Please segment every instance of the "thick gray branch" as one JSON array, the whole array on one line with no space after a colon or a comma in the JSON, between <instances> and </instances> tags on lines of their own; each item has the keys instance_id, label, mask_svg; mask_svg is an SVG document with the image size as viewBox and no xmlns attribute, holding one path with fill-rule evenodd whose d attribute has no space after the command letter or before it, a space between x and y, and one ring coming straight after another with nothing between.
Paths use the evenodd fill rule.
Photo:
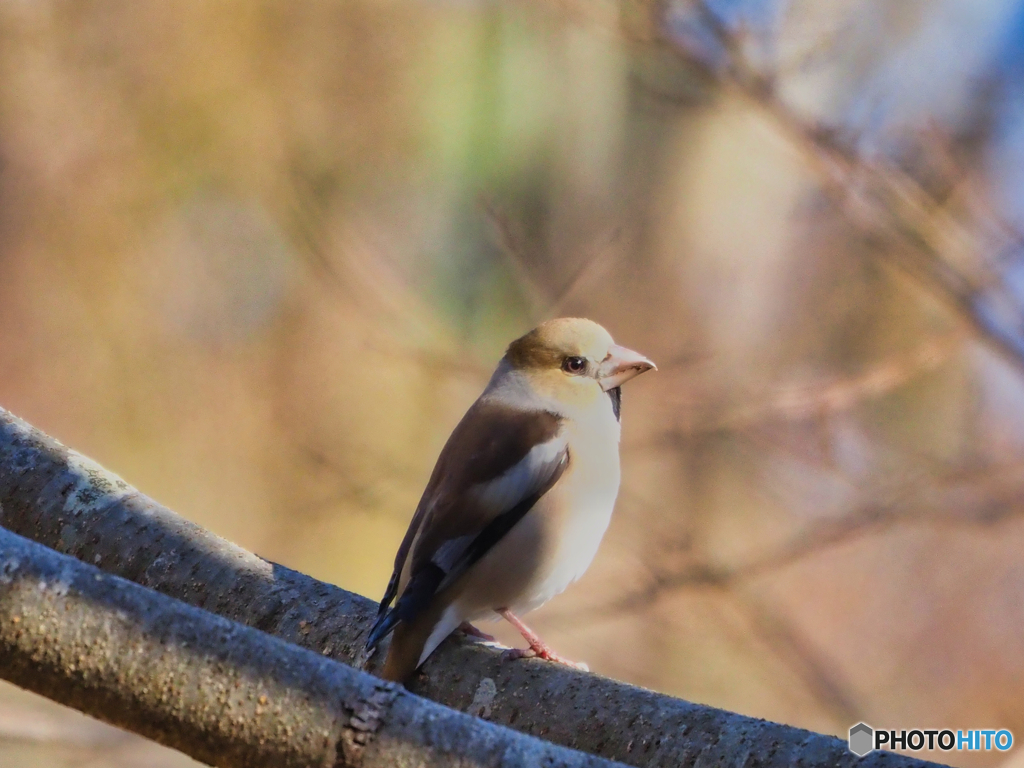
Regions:
<instances>
[{"instance_id":1,"label":"thick gray branch","mask_svg":"<svg viewBox=\"0 0 1024 768\"><path fill-rule=\"evenodd\" d=\"M163 593L347 663L354 663L376 609L375 603L264 560L188 522L131 488L124 481L0 409L0 524L38 542ZM454 638L443 645L409 687L415 692L459 710L482 712L492 721L557 743L638 766L702 766L712 764L741 764L749 768L822 765L865 768L922 766L922 762L879 751L858 760L839 739L701 706L539 660L502 663L496 651ZM477 694L490 688L489 678L497 692L484 706Z\"/></svg>"},{"instance_id":2,"label":"thick gray branch","mask_svg":"<svg viewBox=\"0 0 1024 768\"><path fill-rule=\"evenodd\" d=\"M611 768L614 763L519 734L414 696L400 688L312 652L115 577L0 528L0 677L180 750L200 760L219 766L319 766L330 767L471 766Z\"/></svg>"}]
</instances>

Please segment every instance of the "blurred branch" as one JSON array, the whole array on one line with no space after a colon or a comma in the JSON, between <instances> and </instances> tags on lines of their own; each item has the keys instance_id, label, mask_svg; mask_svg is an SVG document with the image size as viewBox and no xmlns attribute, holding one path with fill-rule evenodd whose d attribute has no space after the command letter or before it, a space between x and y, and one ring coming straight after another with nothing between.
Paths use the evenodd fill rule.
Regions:
<instances>
[{"instance_id":1,"label":"blurred branch","mask_svg":"<svg viewBox=\"0 0 1024 768\"><path fill-rule=\"evenodd\" d=\"M825 59L835 48L842 36L849 33L853 25L848 20L846 23L834 25L831 29L823 30L819 28L815 30L817 39L800 49L791 51L785 57L781 57L773 63L773 72L777 77L807 71Z\"/></svg>"},{"instance_id":2,"label":"blurred branch","mask_svg":"<svg viewBox=\"0 0 1024 768\"><path fill-rule=\"evenodd\" d=\"M377 604L261 559L175 515L107 471L0 409L0 521L5 527L121 577L314 651L326 670L334 667L320 655L351 664L356 661ZM498 651L455 637L443 644L410 685L413 691L460 710L470 709L485 678L490 678L496 691L489 705L489 720L555 742L637 766L685 766L733 763L741 754L751 768L779 768L796 764L867 768L874 766L921 766L919 761L880 752L859 760L837 739L697 705L535 659L503 664ZM412 706L413 697L398 697L391 705L392 718L398 706ZM424 730L444 736L446 727L423 726ZM233 643L217 644L218 653L230 653ZM240 627L233 636L250 637ZM276 650L264 658L282 658ZM11 630L0 619L0 632ZM363 676L350 678L363 685ZM25 684L32 675L17 678ZM335 669L329 679L342 675Z\"/></svg>"},{"instance_id":3,"label":"blurred branch","mask_svg":"<svg viewBox=\"0 0 1024 768\"><path fill-rule=\"evenodd\" d=\"M433 315L393 268L388 248L380 239L378 229L370 224L372 217L359 215L358 210L351 210L344 226L328 240L323 231L324 214L312 200L301 201L291 206L293 231L302 244L296 251L319 285L369 317L383 317L386 322L378 322L371 331L376 332L382 327L390 329L382 340L379 333L366 332L363 344L368 351L415 363L427 371L459 374L487 380L493 370L451 342L443 328L436 324ZM305 198L316 198L310 190L306 189ZM309 185L295 182L296 191Z\"/></svg>"},{"instance_id":4,"label":"blurred branch","mask_svg":"<svg viewBox=\"0 0 1024 768\"><path fill-rule=\"evenodd\" d=\"M583 263L561 289L549 296L533 278L529 266L530 261L527 242L506 214L492 202L485 199L481 201L481 206L495 231L500 250L516 280L526 293L536 321L559 316L570 299L596 283L612 265L613 247L621 233L617 227L609 234L598 238L594 244L587 248Z\"/></svg>"},{"instance_id":5,"label":"blurred branch","mask_svg":"<svg viewBox=\"0 0 1024 768\"><path fill-rule=\"evenodd\" d=\"M304 520L314 520L336 513L338 504L345 504L364 512L379 511L381 503L376 488L383 484L410 482L418 475L417 468L397 461L391 456L380 453L371 453L364 449L363 454L369 453L370 463L380 470L373 476L360 475L352 471L352 465L343 458L310 444L296 444L295 449L297 461L301 462L304 471L327 474L332 480L332 489L318 498L311 499L303 503L301 512ZM294 525L295 519L291 518L282 524L289 527Z\"/></svg>"},{"instance_id":6,"label":"blurred branch","mask_svg":"<svg viewBox=\"0 0 1024 768\"><path fill-rule=\"evenodd\" d=\"M715 564L705 559L692 559L685 567L673 571L654 568L650 582L644 588L618 598L604 608L589 614L594 618L602 618L626 611L642 610L672 591L684 588L723 588L771 573L828 549L906 523L942 524L956 526L990 526L1024 514L1024 459L1003 466L975 472L957 472L943 478L920 478L917 482L904 484L891 491L886 498L879 498L842 517L813 524L786 542L743 563L729 566ZM557 619L575 622L588 620L587 615L557 614Z\"/></svg>"},{"instance_id":7,"label":"blurred branch","mask_svg":"<svg viewBox=\"0 0 1024 768\"><path fill-rule=\"evenodd\" d=\"M504 755L503 764L526 767L538 765L610 767L615 763L551 745L420 699L396 686L270 636L171 599L0 529L0 674L3 678L111 723L132 730L215 766L283 766L388 767L408 761L425 766L492 766L496 755Z\"/></svg>"},{"instance_id":8,"label":"blurred branch","mask_svg":"<svg viewBox=\"0 0 1024 768\"><path fill-rule=\"evenodd\" d=\"M635 5L648 13L650 22L642 32L624 28L624 33L634 43L659 46L681 59L689 72L709 86L737 96L766 114L803 155L821 180L823 191L851 223L874 243L873 255L914 278L953 311L963 324L1024 374L1024 308L1002 278L993 254L1024 248L1024 238L976 194L964 207L966 215L958 215L942 194L936 194L895 163L881 157L865 158L854 148L857 143L797 112L778 94L776 71L754 66L746 54L742 30L731 30L704 0L682 3L644 1ZM672 21L688 13L712 39L694 42L670 28ZM956 185L967 174L953 164L949 183L963 195L970 191L970 185ZM938 156L933 134L924 149ZM1002 221L1002 226L991 228L982 225Z\"/></svg>"},{"instance_id":9,"label":"blurred branch","mask_svg":"<svg viewBox=\"0 0 1024 768\"><path fill-rule=\"evenodd\" d=\"M700 432L733 431L776 420L804 421L851 409L865 400L880 397L897 389L922 373L935 369L949 358L964 341L964 331L959 330L926 338L911 350L894 354L867 366L862 371L846 376L834 376L808 382L779 385L760 392L745 392L739 405L722 405L711 402L711 398L701 395L693 396L679 405L683 415L681 423L674 426L674 433L686 435Z\"/></svg>"},{"instance_id":10,"label":"blurred branch","mask_svg":"<svg viewBox=\"0 0 1024 768\"><path fill-rule=\"evenodd\" d=\"M516 228L511 220L491 200L481 199L480 205L494 230L499 249L516 282L523 291L530 305L533 321L539 321L545 318L547 307L550 301L530 273L526 240Z\"/></svg>"},{"instance_id":11,"label":"blurred branch","mask_svg":"<svg viewBox=\"0 0 1024 768\"><path fill-rule=\"evenodd\" d=\"M821 652L808 641L801 632L775 610L769 610L745 590L732 588L729 592L753 626L755 635L765 642L784 663L796 672L813 696L831 713L835 720L841 723L856 723L864 718L864 709L855 702L848 683L839 674L835 662L822 656Z\"/></svg>"}]
</instances>

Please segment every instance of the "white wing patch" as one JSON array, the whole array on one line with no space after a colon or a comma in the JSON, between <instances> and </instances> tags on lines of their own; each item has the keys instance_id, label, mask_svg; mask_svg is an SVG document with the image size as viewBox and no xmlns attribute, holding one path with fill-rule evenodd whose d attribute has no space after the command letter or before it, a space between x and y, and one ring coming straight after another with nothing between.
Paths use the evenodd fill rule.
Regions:
<instances>
[{"instance_id":1,"label":"white wing patch","mask_svg":"<svg viewBox=\"0 0 1024 768\"><path fill-rule=\"evenodd\" d=\"M451 634L465 619L457 606L454 602L447 607L433 629L424 646L416 667L422 665L439 644Z\"/></svg>"},{"instance_id":2,"label":"white wing patch","mask_svg":"<svg viewBox=\"0 0 1024 768\"><path fill-rule=\"evenodd\" d=\"M551 440L534 446L519 462L495 479L472 487L469 491L483 504L499 513L512 509L518 503L545 485L560 466L560 457L566 446L566 438L560 434Z\"/></svg>"}]
</instances>

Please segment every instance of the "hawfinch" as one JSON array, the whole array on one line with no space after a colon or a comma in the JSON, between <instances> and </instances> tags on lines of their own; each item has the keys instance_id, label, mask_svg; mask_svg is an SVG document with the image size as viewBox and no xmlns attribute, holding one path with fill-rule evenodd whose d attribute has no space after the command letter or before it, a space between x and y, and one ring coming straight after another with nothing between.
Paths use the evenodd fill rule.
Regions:
<instances>
[{"instance_id":1,"label":"hawfinch","mask_svg":"<svg viewBox=\"0 0 1024 768\"><path fill-rule=\"evenodd\" d=\"M515 626L529 643L531 650L511 651L512 656L535 656L571 664L553 653L518 617L548 602L583 574L591 562L608 525L620 483L619 455L621 384L656 366L644 356L616 344L604 328L589 320L572 318L548 321L511 343L484 391L456 427L442 451L395 558L394 570L367 641L368 652L394 632L381 676L397 681L405 681L456 628L484 636L466 622L500 615Z\"/></svg>"}]
</instances>

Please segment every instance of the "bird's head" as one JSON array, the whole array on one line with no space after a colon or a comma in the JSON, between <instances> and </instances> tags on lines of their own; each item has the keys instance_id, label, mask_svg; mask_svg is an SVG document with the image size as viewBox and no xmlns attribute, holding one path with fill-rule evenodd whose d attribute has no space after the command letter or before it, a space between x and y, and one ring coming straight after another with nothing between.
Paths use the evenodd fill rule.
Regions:
<instances>
[{"instance_id":1,"label":"bird's head","mask_svg":"<svg viewBox=\"0 0 1024 768\"><path fill-rule=\"evenodd\" d=\"M583 318L562 318L545 322L510 344L505 357L511 367L523 375L538 393L570 407L586 407L640 373L656 368L655 364L641 354L614 343L610 334L599 324ZM613 402L617 402L617 392L612 392Z\"/></svg>"}]
</instances>

